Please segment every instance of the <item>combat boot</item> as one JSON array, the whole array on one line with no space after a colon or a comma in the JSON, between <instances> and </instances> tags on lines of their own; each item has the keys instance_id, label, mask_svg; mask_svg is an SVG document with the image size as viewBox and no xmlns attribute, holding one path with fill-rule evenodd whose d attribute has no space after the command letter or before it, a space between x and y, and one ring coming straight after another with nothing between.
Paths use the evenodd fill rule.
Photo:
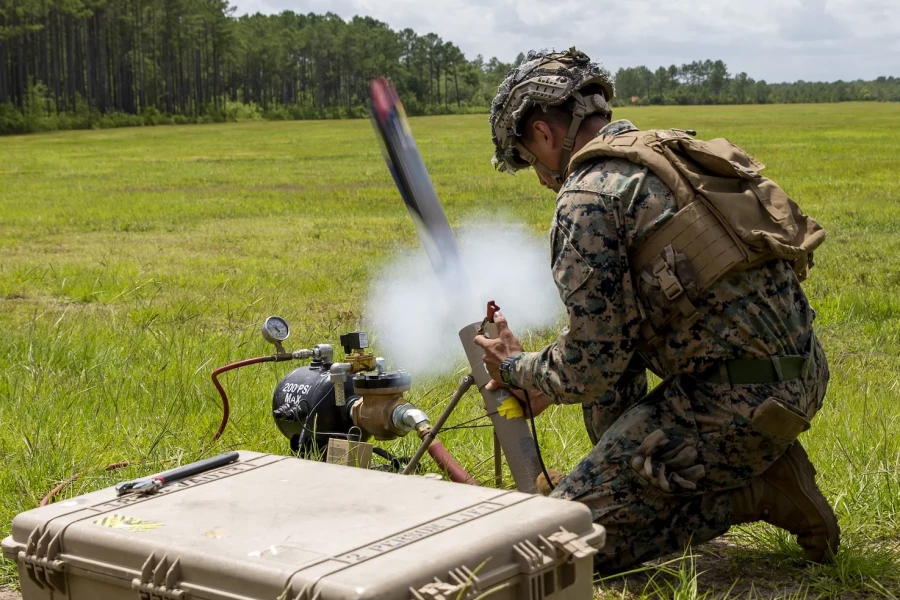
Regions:
<instances>
[{"instance_id":1,"label":"combat boot","mask_svg":"<svg viewBox=\"0 0 900 600\"><path fill-rule=\"evenodd\" d=\"M840 538L840 531L834 512L815 482L815 469L802 446L798 440L760 476L755 478L746 486L733 491L730 497L732 508L732 524L750 523L761 520L795 534L806 561L817 563L829 562L838 549Z\"/></svg>"}]
</instances>

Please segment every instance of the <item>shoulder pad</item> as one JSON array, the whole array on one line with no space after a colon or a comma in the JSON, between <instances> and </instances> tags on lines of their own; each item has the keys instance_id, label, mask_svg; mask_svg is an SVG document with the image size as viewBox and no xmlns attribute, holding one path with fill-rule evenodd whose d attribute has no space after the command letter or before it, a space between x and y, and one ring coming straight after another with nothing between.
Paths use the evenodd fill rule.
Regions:
<instances>
[{"instance_id":1,"label":"shoulder pad","mask_svg":"<svg viewBox=\"0 0 900 600\"><path fill-rule=\"evenodd\" d=\"M585 191L624 199L637 192L646 175L646 168L622 158L605 157L580 164L564 183L560 193Z\"/></svg>"}]
</instances>

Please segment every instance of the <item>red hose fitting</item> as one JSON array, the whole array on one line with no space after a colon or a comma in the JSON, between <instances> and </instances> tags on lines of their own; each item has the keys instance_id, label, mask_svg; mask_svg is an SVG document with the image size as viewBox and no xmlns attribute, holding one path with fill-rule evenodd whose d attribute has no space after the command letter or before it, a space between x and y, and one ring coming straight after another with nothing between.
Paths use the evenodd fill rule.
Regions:
<instances>
[{"instance_id":1,"label":"red hose fitting","mask_svg":"<svg viewBox=\"0 0 900 600\"><path fill-rule=\"evenodd\" d=\"M428 451L429 453L441 469L445 471L453 482L480 486L481 484L462 467L455 460L441 442L436 439L431 442Z\"/></svg>"}]
</instances>

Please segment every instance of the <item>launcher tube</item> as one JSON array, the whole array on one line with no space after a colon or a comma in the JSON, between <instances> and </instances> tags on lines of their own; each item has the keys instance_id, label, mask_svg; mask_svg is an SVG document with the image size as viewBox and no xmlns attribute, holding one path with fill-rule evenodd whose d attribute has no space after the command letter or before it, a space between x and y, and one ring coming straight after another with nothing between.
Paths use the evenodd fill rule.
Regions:
<instances>
[{"instance_id":1,"label":"launcher tube","mask_svg":"<svg viewBox=\"0 0 900 600\"><path fill-rule=\"evenodd\" d=\"M479 332L482 322L476 322L462 329L459 334L471 368L471 374L484 402L485 409L491 420L502 450L509 465L517 490L528 493L537 493L536 480L541 471L534 439L528 426L522 406L506 389L489 390L485 387L491 378L484 364L484 350L474 343L474 339ZM491 337L497 337L493 324L488 324L486 328Z\"/></svg>"}]
</instances>

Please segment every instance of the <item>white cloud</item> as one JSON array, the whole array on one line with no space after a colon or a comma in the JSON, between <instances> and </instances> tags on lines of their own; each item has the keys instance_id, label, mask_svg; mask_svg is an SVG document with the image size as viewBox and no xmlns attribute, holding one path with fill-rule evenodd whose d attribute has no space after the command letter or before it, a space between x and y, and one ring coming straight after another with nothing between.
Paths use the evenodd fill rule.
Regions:
<instances>
[{"instance_id":1,"label":"white cloud","mask_svg":"<svg viewBox=\"0 0 900 600\"><path fill-rule=\"evenodd\" d=\"M744 71L754 78L774 81L855 79L900 74L900 0L636 0L556 0L425 0L233 0L240 14L248 12L333 12L346 19L357 14L372 16L396 29L411 27L420 34L433 32L458 45L471 59L478 54L511 62L518 53L531 49L579 47L613 71L621 67L644 65L653 68L704 59L724 59L732 73Z\"/></svg>"},{"instance_id":2,"label":"white cloud","mask_svg":"<svg viewBox=\"0 0 900 600\"><path fill-rule=\"evenodd\" d=\"M800 6L786 11L780 27L780 32L785 41L794 42L819 43L837 41L848 38L850 34L848 26L825 9L825 0L804 0Z\"/></svg>"}]
</instances>

